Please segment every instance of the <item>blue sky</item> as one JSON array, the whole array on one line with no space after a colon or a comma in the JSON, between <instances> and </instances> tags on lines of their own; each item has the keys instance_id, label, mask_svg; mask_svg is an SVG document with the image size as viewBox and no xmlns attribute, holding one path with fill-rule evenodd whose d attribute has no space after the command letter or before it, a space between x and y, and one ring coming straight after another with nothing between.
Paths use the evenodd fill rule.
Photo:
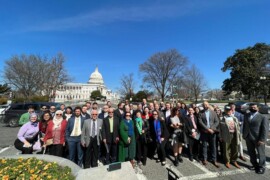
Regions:
<instances>
[{"instance_id":1,"label":"blue sky","mask_svg":"<svg viewBox=\"0 0 270 180\"><path fill-rule=\"evenodd\" d=\"M97 64L108 88L115 90L119 87L119 79L124 74L134 73L136 80L137 90L142 83L138 67L152 55L157 52L175 48L189 60L190 64L195 64L204 76L210 89L220 88L224 79L228 77L230 73L223 73L221 69L224 61L238 49L245 48L259 42L270 43L270 25L269 21L270 13L270 1L265 0L162 0L153 1L151 0L137 1L115 0L91 1L87 0L54 0L38 1L0 0L0 71L3 73L4 61L17 54L36 54L52 56L61 51L66 57L66 68L69 74L74 78L74 82L87 82Z\"/></svg>"}]
</instances>

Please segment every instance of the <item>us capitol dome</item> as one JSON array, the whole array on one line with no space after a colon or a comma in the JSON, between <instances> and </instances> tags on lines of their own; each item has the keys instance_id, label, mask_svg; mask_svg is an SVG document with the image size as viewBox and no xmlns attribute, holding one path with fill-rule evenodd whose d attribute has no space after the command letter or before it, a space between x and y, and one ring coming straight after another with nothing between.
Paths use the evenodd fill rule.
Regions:
<instances>
[{"instance_id":1,"label":"us capitol dome","mask_svg":"<svg viewBox=\"0 0 270 180\"><path fill-rule=\"evenodd\" d=\"M87 83L67 83L63 85L59 86L58 90L56 91L55 98L55 102L76 101L88 101L92 98L90 98L92 92L96 90L99 90L104 97L105 95L107 100L117 100L118 98L117 94L108 89L107 88L105 84L102 76L98 69L98 67L96 67L94 72L92 73L91 74Z\"/></svg>"}]
</instances>

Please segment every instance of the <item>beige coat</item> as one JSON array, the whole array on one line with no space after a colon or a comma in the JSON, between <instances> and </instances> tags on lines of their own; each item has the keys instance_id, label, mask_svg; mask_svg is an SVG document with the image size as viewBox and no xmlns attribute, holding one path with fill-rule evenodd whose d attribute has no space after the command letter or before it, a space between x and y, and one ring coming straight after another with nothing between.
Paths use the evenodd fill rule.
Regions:
<instances>
[{"instance_id":1,"label":"beige coat","mask_svg":"<svg viewBox=\"0 0 270 180\"><path fill-rule=\"evenodd\" d=\"M227 116L225 115L221 120L219 125L220 131L220 137L222 138L223 142L228 143L232 143L229 141L231 141L230 137L229 126L225 119L226 119ZM236 117L233 117L234 122L236 131L237 140L237 144L239 144L241 140L240 137L241 139L240 130L240 126Z\"/></svg>"}]
</instances>

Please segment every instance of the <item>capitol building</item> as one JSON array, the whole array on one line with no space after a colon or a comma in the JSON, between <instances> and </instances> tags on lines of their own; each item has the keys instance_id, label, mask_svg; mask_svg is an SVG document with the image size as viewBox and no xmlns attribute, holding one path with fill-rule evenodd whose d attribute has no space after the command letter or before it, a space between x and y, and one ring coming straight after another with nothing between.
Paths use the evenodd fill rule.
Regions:
<instances>
[{"instance_id":1,"label":"capitol building","mask_svg":"<svg viewBox=\"0 0 270 180\"><path fill-rule=\"evenodd\" d=\"M86 101L91 99L90 97L92 92L96 90L99 90L103 96L106 96L106 99L112 101L119 99L119 98L117 94L112 92L111 90L107 89L104 83L103 78L99 71L98 72L98 67L96 67L95 71L91 74L88 82L86 83L67 83L59 87L55 95L55 102L76 101Z\"/></svg>"}]
</instances>

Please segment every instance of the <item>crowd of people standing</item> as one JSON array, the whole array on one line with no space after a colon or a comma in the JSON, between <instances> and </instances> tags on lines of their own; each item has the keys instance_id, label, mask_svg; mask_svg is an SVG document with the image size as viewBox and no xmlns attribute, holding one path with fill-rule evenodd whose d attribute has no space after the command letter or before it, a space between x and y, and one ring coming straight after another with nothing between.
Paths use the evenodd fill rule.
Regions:
<instances>
[{"instance_id":1,"label":"crowd of people standing","mask_svg":"<svg viewBox=\"0 0 270 180\"><path fill-rule=\"evenodd\" d=\"M20 123L22 126L18 133L18 137L14 144L16 148L22 151L22 154L31 154L35 149L35 144L40 144L40 148L36 148L42 152L48 154L67 158L84 168L97 167L98 163L109 164L115 162L119 162L130 161L134 167L136 161L138 165L146 165L148 158L154 159L162 165L166 165L166 157L173 156L173 162L176 167L183 162L182 154L185 153L191 161L197 160L206 166L209 161L218 168L220 167L217 160L223 161L227 168L231 168L231 164L238 168L242 168L237 164L237 159L246 160L243 154L243 138L245 139L252 166L250 169L255 170L259 174L263 174L265 170L265 144L268 132L268 120L258 112L258 108L256 104L250 104L250 112L244 115L235 111L235 106L232 102L224 107L224 113L218 106L211 106L206 100L201 107L197 107L194 103L188 106L185 103L179 102L175 105L168 102L164 103L150 102L149 104L144 98L142 103L138 103L136 108L127 101L118 103L117 108L113 108L109 101L100 110L97 103L88 102L84 105L80 107L66 107L63 103L58 111L54 106L48 107L42 107L42 113L38 116L30 106L27 113L22 116Z\"/></svg>"}]
</instances>

